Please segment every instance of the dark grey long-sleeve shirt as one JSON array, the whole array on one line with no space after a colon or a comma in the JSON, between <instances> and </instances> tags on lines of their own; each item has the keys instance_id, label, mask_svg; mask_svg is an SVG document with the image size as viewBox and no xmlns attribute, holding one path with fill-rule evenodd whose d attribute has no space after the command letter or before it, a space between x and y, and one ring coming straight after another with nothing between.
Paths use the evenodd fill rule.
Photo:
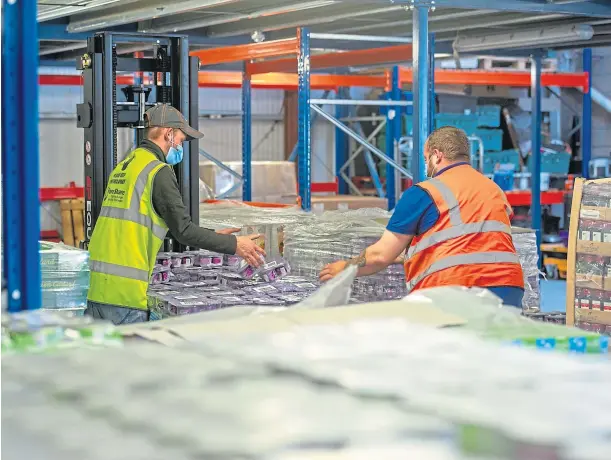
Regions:
<instances>
[{"instance_id":1,"label":"dark grey long-sleeve shirt","mask_svg":"<svg viewBox=\"0 0 611 460\"><path fill-rule=\"evenodd\" d=\"M153 181L152 198L154 209L167 225L171 233L181 244L226 254L235 254L237 246L237 238L233 235L221 235L212 230L200 227L193 222L182 200L176 177L172 168L163 167L157 173ZM143 140L139 147L146 149L155 155L159 161L166 163L165 155L159 146L150 140Z\"/></svg>"}]
</instances>

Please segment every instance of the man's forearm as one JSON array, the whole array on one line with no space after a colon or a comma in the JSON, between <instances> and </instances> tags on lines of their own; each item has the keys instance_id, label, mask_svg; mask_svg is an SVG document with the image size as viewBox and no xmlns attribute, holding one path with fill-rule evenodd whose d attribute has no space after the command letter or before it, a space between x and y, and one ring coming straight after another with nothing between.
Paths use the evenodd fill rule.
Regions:
<instances>
[{"instance_id":1,"label":"man's forearm","mask_svg":"<svg viewBox=\"0 0 611 460\"><path fill-rule=\"evenodd\" d=\"M371 247L369 247L359 254L359 256L347 260L347 266L354 265L358 267L357 276L368 276L376 273L388 267L391 263L383 255Z\"/></svg>"}]
</instances>

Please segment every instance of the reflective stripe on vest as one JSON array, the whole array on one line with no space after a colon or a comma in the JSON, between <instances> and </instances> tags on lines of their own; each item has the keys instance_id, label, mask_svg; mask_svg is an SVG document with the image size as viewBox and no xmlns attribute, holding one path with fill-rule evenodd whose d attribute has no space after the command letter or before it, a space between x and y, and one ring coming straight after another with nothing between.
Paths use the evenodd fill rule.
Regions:
<instances>
[{"instance_id":1,"label":"reflective stripe on vest","mask_svg":"<svg viewBox=\"0 0 611 460\"><path fill-rule=\"evenodd\" d=\"M139 281L149 282L149 275L148 270L144 270L106 262L91 260L90 263L90 271L108 275L112 275Z\"/></svg>"},{"instance_id":2,"label":"reflective stripe on vest","mask_svg":"<svg viewBox=\"0 0 611 460\"><path fill-rule=\"evenodd\" d=\"M459 204L456 198L451 190L437 178L428 179L430 183L435 186L445 201L448 208L450 222L452 226L457 226L463 224L460 212Z\"/></svg>"},{"instance_id":3,"label":"reflective stripe on vest","mask_svg":"<svg viewBox=\"0 0 611 460\"><path fill-rule=\"evenodd\" d=\"M496 221L484 221L481 222L462 224L455 226L433 233L431 236L422 238L415 246L410 246L407 253L408 258L418 253L442 242L468 234L495 232L501 232L511 235L511 228L502 222Z\"/></svg>"},{"instance_id":4,"label":"reflective stripe on vest","mask_svg":"<svg viewBox=\"0 0 611 460\"><path fill-rule=\"evenodd\" d=\"M155 160L146 165L137 177L134 187L129 208L125 209L111 206L103 206L99 216L129 221L143 226L151 230L156 237L163 240L167 233L166 229L154 223L150 216L140 213L140 203L147 183L148 177L152 170L158 166L164 164L159 161Z\"/></svg>"},{"instance_id":5,"label":"reflective stripe on vest","mask_svg":"<svg viewBox=\"0 0 611 460\"><path fill-rule=\"evenodd\" d=\"M462 254L446 257L433 263L429 268L419 275L407 282L407 287L409 293L415 286L427 276L442 270L460 265L479 264L504 263L520 263L518 255L507 252L481 252L483 253Z\"/></svg>"}]
</instances>

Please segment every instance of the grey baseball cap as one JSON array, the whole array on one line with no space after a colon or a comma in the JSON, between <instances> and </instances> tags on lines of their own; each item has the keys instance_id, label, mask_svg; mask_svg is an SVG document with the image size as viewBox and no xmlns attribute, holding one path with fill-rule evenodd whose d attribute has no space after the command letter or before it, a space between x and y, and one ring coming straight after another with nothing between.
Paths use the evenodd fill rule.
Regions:
<instances>
[{"instance_id":1,"label":"grey baseball cap","mask_svg":"<svg viewBox=\"0 0 611 460\"><path fill-rule=\"evenodd\" d=\"M181 130L186 136L186 141L202 138L204 134L191 127L181 112L169 104L158 104L144 112L144 125L146 128L153 127L176 128Z\"/></svg>"}]
</instances>

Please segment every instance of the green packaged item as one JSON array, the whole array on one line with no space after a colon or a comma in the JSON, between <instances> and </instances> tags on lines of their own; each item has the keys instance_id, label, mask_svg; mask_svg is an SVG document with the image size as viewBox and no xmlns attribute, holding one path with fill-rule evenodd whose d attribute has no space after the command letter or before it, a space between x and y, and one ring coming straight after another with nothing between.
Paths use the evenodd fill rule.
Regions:
<instances>
[{"instance_id":1,"label":"green packaged item","mask_svg":"<svg viewBox=\"0 0 611 460\"><path fill-rule=\"evenodd\" d=\"M62 244L47 242L40 242L41 278L42 300L42 307L46 309L66 309L85 308L89 286L89 252Z\"/></svg>"}]
</instances>

